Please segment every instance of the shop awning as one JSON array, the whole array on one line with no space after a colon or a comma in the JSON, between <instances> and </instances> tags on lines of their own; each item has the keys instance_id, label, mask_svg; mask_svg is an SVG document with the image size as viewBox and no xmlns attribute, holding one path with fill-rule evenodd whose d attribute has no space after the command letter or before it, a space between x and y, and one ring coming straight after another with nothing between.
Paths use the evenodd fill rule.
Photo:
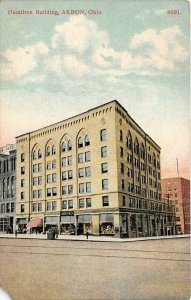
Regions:
<instances>
[{"instance_id":1,"label":"shop awning","mask_svg":"<svg viewBox=\"0 0 191 300\"><path fill-rule=\"evenodd\" d=\"M43 225L43 219L39 218L35 218L31 219L27 226L27 227L31 228L38 227L42 227Z\"/></svg>"}]
</instances>

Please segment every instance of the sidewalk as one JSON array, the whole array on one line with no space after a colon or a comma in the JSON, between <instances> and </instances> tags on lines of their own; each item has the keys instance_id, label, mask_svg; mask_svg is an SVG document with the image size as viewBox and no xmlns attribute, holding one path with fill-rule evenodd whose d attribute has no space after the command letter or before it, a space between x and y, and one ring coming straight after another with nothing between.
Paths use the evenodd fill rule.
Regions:
<instances>
[{"instance_id":1,"label":"sidewalk","mask_svg":"<svg viewBox=\"0 0 191 300\"><path fill-rule=\"evenodd\" d=\"M191 235L187 234L187 235L166 236L143 237L139 238L118 238L107 236L93 236L89 235L88 241L101 242L121 242L119 243L130 242L140 241L155 240L167 239L186 238L191 237ZM0 238L6 238L25 239L47 239L47 234L17 234L17 237L13 234L0 233ZM84 235L74 236L76 235L59 235L57 239L55 240L64 240L83 241L87 241L86 236Z\"/></svg>"}]
</instances>

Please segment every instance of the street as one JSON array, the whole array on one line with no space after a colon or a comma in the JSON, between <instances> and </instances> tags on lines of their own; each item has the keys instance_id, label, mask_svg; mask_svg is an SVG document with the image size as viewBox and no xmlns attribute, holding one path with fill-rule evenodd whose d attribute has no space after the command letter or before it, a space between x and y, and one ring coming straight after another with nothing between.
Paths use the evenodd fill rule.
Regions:
<instances>
[{"instance_id":1,"label":"street","mask_svg":"<svg viewBox=\"0 0 191 300\"><path fill-rule=\"evenodd\" d=\"M0 264L1 268L0 275L0 285L9 293L13 300L62 300L79 299L88 300L95 299L99 300L116 299L141 299L139 300L149 299L156 300L185 299L190 299L190 267L189 244L189 237L181 238L177 237L172 239L155 239L142 241L122 242L115 242L83 240L57 240L0 238Z\"/></svg>"}]
</instances>

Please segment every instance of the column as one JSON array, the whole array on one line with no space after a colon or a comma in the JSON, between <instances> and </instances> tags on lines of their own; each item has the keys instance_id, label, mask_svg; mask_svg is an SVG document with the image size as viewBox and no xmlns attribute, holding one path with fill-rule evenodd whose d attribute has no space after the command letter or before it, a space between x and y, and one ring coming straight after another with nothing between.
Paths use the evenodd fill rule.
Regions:
<instances>
[{"instance_id":1,"label":"column","mask_svg":"<svg viewBox=\"0 0 191 300\"><path fill-rule=\"evenodd\" d=\"M131 238L131 219L130 221L131 215L129 214L127 214L127 222L128 226L127 224L128 232L128 237Z\"/></svg>"},{"instance_id":2,"label":"column","mask_svg":"<svg viewBox=\"0 0 191 300\"><path fill-rule=\"evenodd\" d=\"M75 215L75 235L78 235L78 215Z\"/></svg>"},{"instance_id":3,"label":"column","mask_svg":"<svg viewBox=\"0 0 191 300\"><path fill-rule=\"evenodd\" d=\"M99 236L100 234L100 215L98 214L93 214L92 217L93 234L94 235Z\"/></svg>"},{"instance_id":4,"label":"column","mask_svg":"<svg viewBox=\"0 0 191 300\"><path fill-rule=\"evenodd\" d=\"M121 237L121 233L122 229L121 224L121 217L119 213L114 213L114 228L115 236L113 237Z\"/></svg>"}]
</instances>

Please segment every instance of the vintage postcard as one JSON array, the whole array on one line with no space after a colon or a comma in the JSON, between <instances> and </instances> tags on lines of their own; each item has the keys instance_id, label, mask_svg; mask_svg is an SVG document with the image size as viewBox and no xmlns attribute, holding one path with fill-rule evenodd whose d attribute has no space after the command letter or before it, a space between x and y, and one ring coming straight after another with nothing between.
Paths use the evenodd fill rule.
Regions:
<instances>
[{"instance_id":1,"label":"vintage postcard","mask_svg":"<svg viewBox=\"0 0 191 300\"><path fill-rule=\"evenodd\" d=\"M23 1L5 0L0 2L0 66L1 70L0 99L0 288L0 299L55 300L88 299L106 300L147 299L181 299L186 300L190 298L190 267L189 253L190 231L190 59L190 3L184 0L125 0L63 0L41 1L29 0Z\"/></svg>"}]
</instances>

